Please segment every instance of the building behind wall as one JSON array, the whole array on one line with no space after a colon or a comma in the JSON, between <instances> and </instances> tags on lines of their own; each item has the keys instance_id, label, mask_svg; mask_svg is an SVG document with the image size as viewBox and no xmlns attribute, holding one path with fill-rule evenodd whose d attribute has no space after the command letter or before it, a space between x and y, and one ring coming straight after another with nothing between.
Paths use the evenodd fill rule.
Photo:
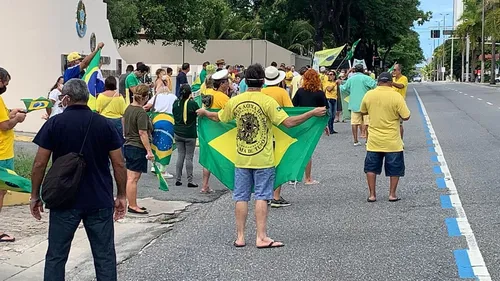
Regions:
<instances>
[{"instance_id":1,"label":"building behind wall","mask_svg":"<svg viewBox=\"0 0 500 281\"><path fill-rule=\"evenodd\" d=\"M50 89L55 83L58 77L62 75L67 54L76 51L87 56L91 51L91 46L103 41L106 45L102 51L102 69L105 76L119 74L125 68L122 59L115 46L107 18L106 10L106 4L101 0L2 0L0 23L0 29L2 36L0 66L8 70L12 77L7 90L2 96L8 108L25 107L19 99L26 98L37 98L41 96L46 97ZM45 120L40 119L44 112L38 111L29 113L24 123L17 125L16 130L36 133ZM85 19L77 24L77 13Z\"/></svg>"}]
</instances>

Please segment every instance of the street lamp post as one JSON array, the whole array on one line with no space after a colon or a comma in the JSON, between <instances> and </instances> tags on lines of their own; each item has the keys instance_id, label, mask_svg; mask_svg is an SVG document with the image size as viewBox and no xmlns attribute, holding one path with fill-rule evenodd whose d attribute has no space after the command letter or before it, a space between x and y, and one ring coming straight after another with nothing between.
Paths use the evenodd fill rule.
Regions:
<instances>
[{"instance_id":1,"label":"street lamp post","mask_svg":"<svg viewBox=\"0 0 500 281\"><path fill-rule=\"evenodd\" d=\"M482 56L481 65L481 71L480 82L483 83L484 83L485 62L485 52L484 48L485 32L485 2L486 1L482 0L482 26L481 45L481 52Z\"/></svg>"},{"instance_id":2,"label":"street lamp post","mask_svg":"<svg viewBox=\"0 0 500 281\"><path fill-rule=\"evenodd\" d=\"M445 65L445 59L446 61L445 54L446 56L445 49L446 40L445 37L445 33L444 35L446 28L446 16L451 15L448 13L445 14L441 13L439 14L443 16L443 40L442 53L443 57L442 62L442 66L444 69ZM445 75L445 71L443 71L442 74L442 80L444 81L446 80Z\"/></svg>"}]
</instances>

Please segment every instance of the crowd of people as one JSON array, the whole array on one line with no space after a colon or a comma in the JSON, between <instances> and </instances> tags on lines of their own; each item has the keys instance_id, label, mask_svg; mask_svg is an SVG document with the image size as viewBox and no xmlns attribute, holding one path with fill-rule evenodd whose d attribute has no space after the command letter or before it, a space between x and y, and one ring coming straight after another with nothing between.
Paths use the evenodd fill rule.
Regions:
<instances>
[{"instance_id":1,"label":"crowd of people","mask_svg":"<svg viewBox=\"0 0 500 281\"><path fill-rule=\"evenodd\" d=\"M153 126L147 111L171 114L174 120L174 137L177 149L177 161L174 174L170 174L164 165L160 170L164 178L175 179L175 186L181 186L184 166L188 188L195 188L193 165L197 135L197 116L205 116L216 122L227 122L240 119L246 114L253 114L256 120L263 120L261 137L267 140L264 148L256 154L247 155L237 141L235 184L233 196L235 202L237 236L234 247L246 247L245 228L252 186L254 187L255 211L257 230L256 247L261 248L283 247L285 243L276 241L267 236L266 229L268 206L276 208L292 205L282 195L281 187L274 189L274 166L272 125L294 127L315 116L330 115L325 135L336 134L335 123L350 119L355 147L360 145L358 129L367 140L364 172L367 176L369 195L367 202L376 202L375 182L385 162L385 173L390 179L389 202L399 201L396 191L399 178L405 174L403 147L403 122L411 117L405 100L408 83L400 65L395 65L393 73L382 72L377 79L361 65L339 72L322 66L319 72L308 66L295 70L294 66L278 65L274 62L265 68L258 64L247 66L226 66L224 59L216 61L215 66L206 61L199 76L200 85L189 85L187 75L190 71L190 64L184 62L173 84L172 68L157 69L154 82L150 77L150 67L141 62L127 67L126 73L117 78L105 78L103 91L96 98L96 113L88 108L89 92L81 76L98 50L103 48L105 44L99 43L96 51L83 58L77 52L68 55L68 68L52 87L48 96L55 106L47 110L46 121L34 139L39 148L35 157L32 174L32 193L30 208L33 216L39 220L43 209L40 191L48 163L70 153L79 153L87 164L76 196L69 206L51 210L49 222L49 244L45 267L45 280L64 280L64 269L73 236L80 222L84 223L91 246L98 280L116 280L116 257L114 245L113 221L123 218L126 212L141 215L148 214L147 207L137 205L138 183L142 174L148 172L148 161L153 161L152 138ZM26 119L26 111L19 109L8 110L0 96L0 167L14 170L14 127ZM4 69L0 67L0 95L6 91L12 76ZM209 185L210 171L203 169L200 193L207 194L213 192ZM288 116L281 107L310 107L310 111L297 116ZM320 184L312 176L312 159L305 169L304 185ZM3 232L0 237L1 242L12 242L16 239ZM194 101L193 95L201 95L202 105ZM0 189L0 209L6 192ZM117 187L116 197L113 196L113 177ZM236 122L238 130L242 130L240 122Z\"/></svg>"}]
</instances>

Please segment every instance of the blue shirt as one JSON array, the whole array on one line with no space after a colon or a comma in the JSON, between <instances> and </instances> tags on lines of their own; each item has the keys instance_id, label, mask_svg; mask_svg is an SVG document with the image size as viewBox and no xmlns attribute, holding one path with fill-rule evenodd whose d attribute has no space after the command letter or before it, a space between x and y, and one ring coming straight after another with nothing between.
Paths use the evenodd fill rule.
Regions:
<instances>
[{"instance_id":1,"label":"blue shirt","mask_svg":"<svg viewBox=\"0 0 500 281\"><path fill-rule=\"evenodd\" d=\"M57 115L47 121L42 127L32 142L41 147L52 151L52 161L71 152L79 152L87 129L89 124L91 113L93 117L88 136L83 148L83 156L86 163L86 167L82 179L76 198L75 204L70 209L79 209L90 210L108 208L114 207L113 188L113 180L110 171L109 152L121 148L123 144L123 141L114 125L106 118L98 114L91 111L87 105L74 105L65 109L63 113Z\"/></svg>"},{"instance_id":2,"label":"blue shirt","mask_svg":"<svg viewBox=\"0 0 500 281\"><path fill-rule=\"evenodd\" d=\"M176 92L175 92L177 97L179 98L180 96L180 86L184 84L188 84L187 76L186 73L185 73L181 71L177 76L176 79Z\"/></svg>"},{"instance_id":3,"label":"blue shirt","mask_svg":"<svg viewBox=\"0 0 500 281\"><path fill-rule=\"evenodd\" d=\"M340 86L340 91L349 93L349 104L348 109L354 112L360 112L361 103L365 95L368 91L373 89L377 87L377 82L369 76L362 73L355 73L352 77L348 78L347 82L346 82Z\"/></svg>"},{"instance_id":4,"label":"blue shirt","mask_svg":"<svg viewBox=\"0 0 500 281\"><path fill-rule=\"evenodd\" d=\"M63 76L64 82L65 83L71 79L75 78L79 79L82 77L81 74L80 66L79 64L71 67L68 67L64 72Z\"/></svg>"}]
</instances>

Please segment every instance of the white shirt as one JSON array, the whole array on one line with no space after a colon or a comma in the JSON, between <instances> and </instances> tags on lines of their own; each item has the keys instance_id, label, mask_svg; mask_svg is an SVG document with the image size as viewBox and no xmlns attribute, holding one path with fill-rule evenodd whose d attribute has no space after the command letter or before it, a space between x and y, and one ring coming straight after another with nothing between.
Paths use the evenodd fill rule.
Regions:
<instances>
[{"instance_id":1,"label":"white shirt","mask_svg":"<svg viewBox=\"0 0 500 281\"><path fill-rule=\"evenodd\" d=\"M50 118L54 116L63 112L63 108L61 106L61 102L59 98L59 97L61 94L61 92L56 88L49 93L49 99L53 101L55 101L52 108L51 115L48 117Z\"/></svg>"},{"instance_id":2,"label":"white shirt","mask_svg":"<svg viewBox=\"0 0 500 281\"><path fill-rule=\"evenodd\" d=\"M148 102L148 104L153 105L154 103L154 111L156 112L160 112L169 114L173 114L173 105L177 98L173 93L160 93L152 97Z\"/></svg>"}]
</instances>

